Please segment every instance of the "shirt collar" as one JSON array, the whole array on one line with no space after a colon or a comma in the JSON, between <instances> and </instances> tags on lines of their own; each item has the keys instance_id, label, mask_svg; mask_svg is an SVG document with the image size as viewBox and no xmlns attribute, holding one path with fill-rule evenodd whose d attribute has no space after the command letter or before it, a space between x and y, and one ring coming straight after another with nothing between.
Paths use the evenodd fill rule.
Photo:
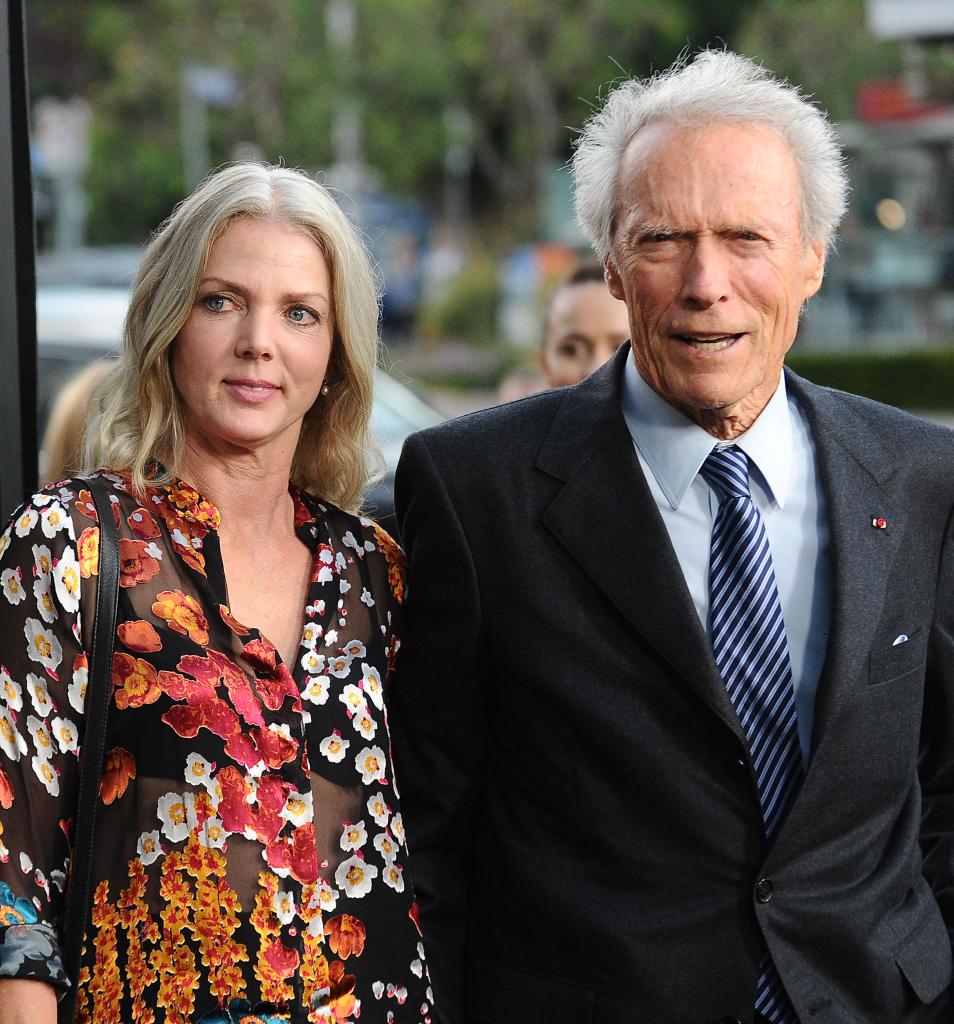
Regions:
<instances>
[{"instance_id":1,"label":"shirt collar","mask_svg":"<svg viewBox=\"0 0 954 1024\"><path fill-rule=\"evenodd\" d=\"M712 436L668 403L642 379L632 358L627 358L622 393L622 412L633 441L673 509L678 509L689 488L716 442ZM782 508L790 493L793 453L792 429L784 373L773 396L752 426L734 441L756 466L774 502Z\"/></svg>"}]
</instances>

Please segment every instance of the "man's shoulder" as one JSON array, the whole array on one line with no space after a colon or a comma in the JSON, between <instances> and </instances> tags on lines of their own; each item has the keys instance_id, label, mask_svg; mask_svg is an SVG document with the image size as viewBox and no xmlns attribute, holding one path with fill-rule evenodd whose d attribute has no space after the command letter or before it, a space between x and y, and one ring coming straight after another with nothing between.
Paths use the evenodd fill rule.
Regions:
<instances>
[{"instance_id":1,"label":"man's shoulder","mask_svg":"<svg viewBox=\"0 0 954 1024\"><path fill-rule=\"evenodd\" d=\"M458 458L465 453L469 461L482 456L496 458L506 455L510 458L519 458L520 454L535 454L546 437L556 414L570 389L545 392L463 415L413 434L409 439L410 447L421 443L433 456Z\"/></svg>"}]
</instances>

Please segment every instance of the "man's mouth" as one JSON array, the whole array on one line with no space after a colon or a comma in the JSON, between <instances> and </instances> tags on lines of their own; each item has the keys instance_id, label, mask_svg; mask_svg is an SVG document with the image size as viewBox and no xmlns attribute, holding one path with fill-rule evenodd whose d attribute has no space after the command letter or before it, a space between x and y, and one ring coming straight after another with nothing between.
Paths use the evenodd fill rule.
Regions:
<instances>
[{"instance_id":1,"label":"man's mouth","mask_svg":"<svg viewBox=\"0 0 954 1024\"><path fill-rule=\"evenodd\" d=\"M684 333L673 332L672 337L698 350L714 352L728 348L741 338L744 332L734 333L703 333L695 332L683 334Z\"/></svg>"}]
</instances>

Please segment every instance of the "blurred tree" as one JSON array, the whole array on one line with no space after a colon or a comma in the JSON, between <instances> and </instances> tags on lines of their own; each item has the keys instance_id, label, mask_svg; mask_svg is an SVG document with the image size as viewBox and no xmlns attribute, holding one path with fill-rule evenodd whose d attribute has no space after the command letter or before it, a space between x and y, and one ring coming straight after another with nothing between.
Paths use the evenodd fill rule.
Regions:
<instances>
[{"instance_id":1,"label":"blurred tree","mask_svg":"<svg viewBox=\"0 0 954 1024\"><path fill-rule=\"evenodd\" d=\"M241 91L231 106L211 111L209 145L213 166L231 158L238 143L253 142L266 158L312 169L327 168L333 159L332 129L336 97L345 89L361 111L366 158L386 187L432 204L443 179L450 105L468 111L473 128L473 198L476 211L513 237L532 237L541 171L570 155L572 136L609 80L667 66L681 50L726 41L731 45L740 20L764 7L755 0L644 0L637 8L628 0L474 0L458 5L435 0L350 0L358 21L353 54L335 53L327 38L324 0L71 0L33 0L29 12L33 96L84 94L94 107L93 162L88 179L91 242L140 241L169 211L185 189L180 128L181 74L188 63L225 67L237 76Z\"/></svg>"}]
</instances>

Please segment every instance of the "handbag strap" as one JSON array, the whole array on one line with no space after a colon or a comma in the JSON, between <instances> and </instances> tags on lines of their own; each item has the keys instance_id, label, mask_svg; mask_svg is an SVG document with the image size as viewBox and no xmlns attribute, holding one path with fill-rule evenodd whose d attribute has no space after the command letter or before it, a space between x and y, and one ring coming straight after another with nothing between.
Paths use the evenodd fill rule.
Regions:
<instances>
[{"instance_id":1,"label":"handbag strap","mask_svg":"<svg viewBox=\"0 0 954 1024\"><path fill-rule=\"evenodd\" d=\"M59 1021L73 1022L83 942L92 901L91 880L95 824L101 779L110 702L113 650L115 640L119 581L119 538L111 506L109 486L100 476L84 477L96 509L99 526L98 577L86 702L84 736L80 756L80 770L69 886L67 892L64 935L64 969L73 986L59 1004Z\"/></svg>"}]
</instances>

